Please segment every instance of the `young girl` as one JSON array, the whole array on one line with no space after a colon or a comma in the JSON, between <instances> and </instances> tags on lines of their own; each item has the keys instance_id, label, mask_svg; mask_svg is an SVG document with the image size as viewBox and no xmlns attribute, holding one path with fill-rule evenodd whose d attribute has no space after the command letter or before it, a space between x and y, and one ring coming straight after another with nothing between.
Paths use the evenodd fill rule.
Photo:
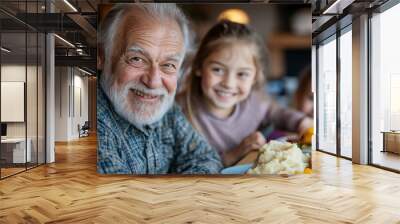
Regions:
<instances>
[{"instance_id":1,"label":"young girl","mask_svg":"<svg viewBox=\"0 0 400 224\"><path fill-rule=\"evenodd\" d=\"M262 58L263 48L257 35L244 25L228 21L221 21L211 28L202 41L196 54L185 86L182 93L178 95L177 99L188 119L198 131L204 135L211 145L218 150L225 166L230 166L234 164L250 151L258 149L267 142L263 135L257 131L260 126L273 125L278 129L302 133L312 126L312 121L302 113L283 108L265 97L263 93L264 79Z\"/></svg>"}]
</instances>

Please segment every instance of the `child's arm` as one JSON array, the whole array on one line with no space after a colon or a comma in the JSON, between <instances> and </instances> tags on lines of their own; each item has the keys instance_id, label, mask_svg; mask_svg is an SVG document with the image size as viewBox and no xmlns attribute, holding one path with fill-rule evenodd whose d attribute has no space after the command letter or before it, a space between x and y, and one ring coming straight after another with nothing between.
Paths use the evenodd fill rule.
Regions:
<instances>
[{"instance_id":1,"label":"child's arm","mask_svg":"<svg viewBox=\"0 0 400 224\"><path fill-rule=\"evenodd\" d=\"M313 119L312 119L308 117L304 117L301 121L298 126L298 133L301 135L305 134L308 130L308 129L312 128L314 124L313 123Z\"/></svg>"},{"instance_id":2,"label":"child's arm","mask_svg":"<svg viewBox=\"0 0 400 224\"><path fill-rule=\"evenodd\" d=\"M248 153L253 150L257 150L263 146L266 142L266 141L263 135L259 132L254 132L244 139L242 141L236 148L227 151L221 155L222 160L224 167L231 166L238 162L241 159Z\"/></svg>"},{"instance_id":3,"label":"child's arm","mask_svg":"<svg viewBox=\"0 0 400 224\"><path fill-rule=\"evenodd\" d=\"M283 107L275 102L271 101L269 105L268 110L266 117L267 123L272 123L276 129L283 130L291 132L298 132L296 133L301 134L313 125L312 119L308 118L305 114L299 111L289 108Z\"/></svg>"}]
</instances>

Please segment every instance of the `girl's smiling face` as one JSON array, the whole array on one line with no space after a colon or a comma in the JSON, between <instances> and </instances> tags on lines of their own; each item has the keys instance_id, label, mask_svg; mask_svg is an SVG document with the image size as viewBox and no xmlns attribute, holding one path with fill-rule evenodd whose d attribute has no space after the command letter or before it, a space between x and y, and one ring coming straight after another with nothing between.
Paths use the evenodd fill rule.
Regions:
<instances>
[{"instance_id":1,"label":"girl's smiling face","mask_svg":"<svg viewBox=\"0 0 400 224\"><path fill-rule=\"evenodd\" d=\"M216 116L222 118L228 117L233 111L236 104L246 99L249 95L253 84L254 84L257 70L254 60L254 47L248 44L238 42L240 43L232 43L227 46L213 52L204 61L199 74L201 77L201 88L209 111Z\"/></svg>"}]
</instances>

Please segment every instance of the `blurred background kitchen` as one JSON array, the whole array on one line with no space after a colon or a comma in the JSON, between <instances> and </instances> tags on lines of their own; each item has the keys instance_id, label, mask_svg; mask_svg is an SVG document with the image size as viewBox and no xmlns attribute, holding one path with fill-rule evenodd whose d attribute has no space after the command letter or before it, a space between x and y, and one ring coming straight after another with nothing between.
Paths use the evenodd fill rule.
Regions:
<instances>
[{"instance_id":1,"label":"blurred background kitchen","mask_svg":"<svg viewBox=\"0 0 400 224\"><path fill-rule=\"evenodd\" d=\"M265 90L281 104L285 106L295 106L293 102L293 98L298 87L301 74L306 67L311 65L311 5L307 4L282 5L270 4L179 4L189 18L192 22L192 28L196 34L196 46L208 30L219 20L226 19L251 26L261 37L269 54L267 58L269 60L266 74L267 80ZM311 73L309 82L311 85Z\"/></svg>"}]
</instances>

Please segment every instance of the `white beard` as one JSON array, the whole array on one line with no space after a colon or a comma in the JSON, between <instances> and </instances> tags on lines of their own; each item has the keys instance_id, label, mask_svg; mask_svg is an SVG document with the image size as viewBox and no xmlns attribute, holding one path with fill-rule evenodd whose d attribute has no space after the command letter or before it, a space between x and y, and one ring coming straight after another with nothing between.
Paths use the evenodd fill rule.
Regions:
<instances>
[{"instance_id":1,"label":"white beard","mask_svg":"<svg viewBox=\"0 0 400 224\"><path fill-rule=\"evenodd\" d=\"M157 89L150 89L143 85L143 84L132 81L124 84L123 86L119 86L110 82L108 77L103 77L108 75L106 74L102 74L100 82L103 89L106 94L110 100L114 108L118 115L119 115L136 127L140 127L154 123L160 120L171 107L173 105L176 92L169 94L165 88ZM132 89L141 91L146 94L157 95L159 96L159 101L154 103L148 103L139 101L134 101L132 102L128 101L128 95L132 90Z\"/></svg>"}]
</instances>

